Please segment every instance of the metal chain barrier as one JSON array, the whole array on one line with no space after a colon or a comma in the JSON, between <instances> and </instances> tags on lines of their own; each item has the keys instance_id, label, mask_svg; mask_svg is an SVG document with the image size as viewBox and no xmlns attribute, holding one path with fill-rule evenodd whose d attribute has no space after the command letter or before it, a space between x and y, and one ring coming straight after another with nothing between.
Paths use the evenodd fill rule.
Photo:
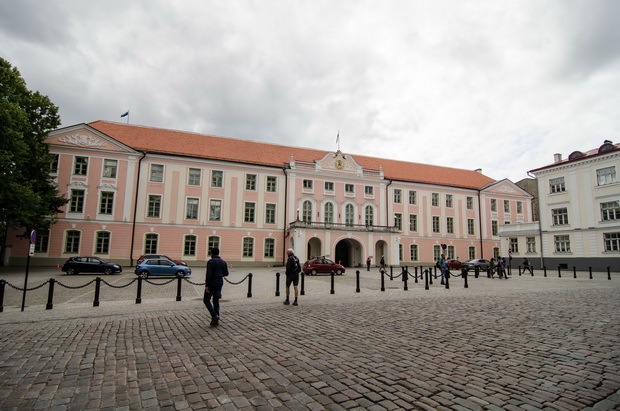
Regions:
<instances>
[{"instance_id":1,"label":"metal chain barrier","mask_svg":"<svg viewBox=\"0 0 620 411\"><path fill-rule=\"evenodd\" d=\"M62 282L57 281L55 282L59 285L65 288L70 289L79 289L84 288L92 284L97 280L95 279L81 286L70 286L60 283Z\"/></svg>"},{"instance_id":2,"label":"metal chain barrier","mask_svg":"<svg viewBox=\"0 0 620 411\"><path fill-rule=\"evenodd\" d=\"M102 279L102 282L107 285L113 288L119 289L127 287L137 281L137 278L135 278L128 283L126 285L118 286L108 283L107 281Z\"/></svg>"},{"instance_id":3,"label":"metal chain barrier","mask_svg":"<svg viewBox=\"0 0 620 411\"><path fill-rule=\"evenodd\" d=\"M41 288L47 284L48 284L49 280L40 285L30 288L26 288L25 292L32 291L33 291ZM6 282L6 284L10 286L12 288L19 291L24 291L24 288L22 288L15 286L10 283Z\"/></svg>"}]
</instances>

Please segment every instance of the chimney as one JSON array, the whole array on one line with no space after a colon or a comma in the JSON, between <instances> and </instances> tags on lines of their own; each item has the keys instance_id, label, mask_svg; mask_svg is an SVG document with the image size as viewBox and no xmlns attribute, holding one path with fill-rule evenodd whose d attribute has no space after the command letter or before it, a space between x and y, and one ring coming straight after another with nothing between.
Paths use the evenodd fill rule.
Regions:
<instances>
[{"instance_id":1,"label":"chimney","mask_svg":"<svg viewBox=\"0 0 620 411\"><path fill-rule=\"evenodd\" d=\"M558 153L557 153L555 154L554 155L554 163L558 163L562 161L562 155Z\"/></svg>"},{"instance_id":2,"label":"chimney","mask_svg":"<svg viewBox=\"0 0 620 411\"><path fill-rule=\"evenodd\" d=\"M475 172L480 173L482 173L482 169L480 168L476 169L475 168Z\"/></svg>"}]
</instances>

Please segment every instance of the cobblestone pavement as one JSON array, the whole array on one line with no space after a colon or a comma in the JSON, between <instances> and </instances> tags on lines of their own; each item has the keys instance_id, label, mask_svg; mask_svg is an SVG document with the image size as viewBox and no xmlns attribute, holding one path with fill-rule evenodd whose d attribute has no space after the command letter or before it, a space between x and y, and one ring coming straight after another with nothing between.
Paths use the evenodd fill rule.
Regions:
<instances>
[{"instance_id":1,"label":"cobblestone pavement","mask_svg":"<svg viewBox=\"0 0 620 411\"><path fill-rule=\"evenodd\" d=\"M283 297L274 297L270 275L268 287L257 280L255 297L247 299L243 288L225 284L220 327L208 328L209 318L196 291L178 302L173 299L150 299L138 305L132 300L105 302L98 308L87 302L59 304L49 311L38 305L29 306L25 312L9 306L0 315L0 409L59 410L107 409L124 410L256 409L329 410L356 409L535 410L620 409L620 278L573 279L512 276L510 280L472 279L468 289L453 281L449 290L435 285L428 290L418 283L405 292L400 281L388 282L384 293L374 284L356 294L354 281L340 284L333 295L329 290L329 277L307 278L307 294L300 297L300 306L283 306Z\"/></svg>"}]
</instances>

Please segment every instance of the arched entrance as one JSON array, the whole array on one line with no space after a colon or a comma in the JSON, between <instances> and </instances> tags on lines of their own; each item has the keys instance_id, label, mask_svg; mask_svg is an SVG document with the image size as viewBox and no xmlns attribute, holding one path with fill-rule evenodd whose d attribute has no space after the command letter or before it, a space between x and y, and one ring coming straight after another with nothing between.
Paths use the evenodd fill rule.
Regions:
<instances>
[{"instance_id":1,"label":"arched entrance","mask_svg":"<svg viewBox=\"0 0 620 411\"><path fill-rule=\"evenodd\" d=\"M356 240L352 239L343 239L336 244L335 253L335 262L339 263L346 267L360 267L362 264L362 247L360 243Z\"/></svg>"},{"instance_id":2,"label":"arched entrance","mask_svg":"<svg viewBox=\"0 0 620 411\"><path fill-rule=\"evenodd\" d=\"M314 237L308 241L307 248L307 254L305 257L307 261L313 257L322 256L322 252L321 241L319 238Z\"/></svg>"},{"instance_id":3,"label":"arched entrance","mask_svg":"<svg viewBox=\"0 0 620 411\"><path fill-rule=\"evenodd\" d=\"M381 240L376 242L375 247L375 256L374 263L378 266L380 263L382 256L386 256L385 257L386 264L388 264L387 248L387 242L383 240Z\"/></svg>"}]
</instances>

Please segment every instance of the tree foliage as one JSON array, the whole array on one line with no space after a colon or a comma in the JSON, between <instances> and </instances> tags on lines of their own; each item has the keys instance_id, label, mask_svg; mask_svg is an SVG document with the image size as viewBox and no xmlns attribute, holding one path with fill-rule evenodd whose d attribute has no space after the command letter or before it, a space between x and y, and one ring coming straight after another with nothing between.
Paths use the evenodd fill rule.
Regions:
<instances>
[{"instance_id":1,"label":"tree foliage","mask_svg":"<svg viewBox=\"0 0 620 411\"><path fill-rule=\"evenodd\" d=\"M59 126L60 120L58 109L48 98L37 91L31 92L17 69L0 57L0 246L4 246L8 227L44 230L53 222L53 218L67 201L59 193L50 173L52 158L44 141L48 133Z\"/></svg>"}]
</instances>

